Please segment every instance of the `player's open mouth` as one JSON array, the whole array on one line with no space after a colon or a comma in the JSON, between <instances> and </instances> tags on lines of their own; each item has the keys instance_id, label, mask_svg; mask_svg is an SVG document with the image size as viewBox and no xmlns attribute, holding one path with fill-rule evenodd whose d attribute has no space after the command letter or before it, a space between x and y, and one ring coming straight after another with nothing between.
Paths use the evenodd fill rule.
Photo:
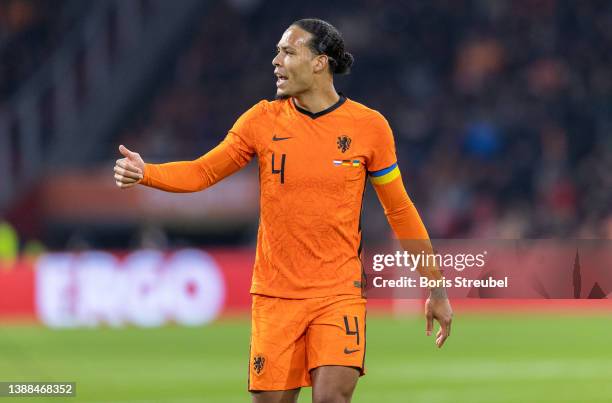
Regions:
<instances>
[{"instance_id":1,"label":"player's open mouth","mask_svg":"<svg viewBox=\"0 0 612 403\"><path fill-rule=\"evenodd\" d=\"M278 88L279 87L285 83L288 79L287 77L282 75L276 74L277 80L276 84Z\"/></svg>"}]
</instances>

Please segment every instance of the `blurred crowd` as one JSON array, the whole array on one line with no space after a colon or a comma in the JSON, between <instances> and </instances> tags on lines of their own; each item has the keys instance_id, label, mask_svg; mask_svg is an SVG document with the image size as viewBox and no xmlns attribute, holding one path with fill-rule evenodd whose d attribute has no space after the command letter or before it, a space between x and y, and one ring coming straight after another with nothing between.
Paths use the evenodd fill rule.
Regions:
<instances>
[{"instance_id":1,"label":"blurred crowd","mask_svg":"<svg viewBox=\"0 0 612 403\"><path fill-rule=\"evenodd\" d=\"M0 0L0 70L0 108L16 92L20 85L33 75L37 70L50 56L59 45L65 34L77 20L84 7L73 0L57 0L53 1L37 0Z\"/></svg>"},{"instance_id":2,"label":"blurred crowd","mask_svg":"<svg viewBox=\"0 0 612 403\"><path fill-rule=\"evenodd\" d=\"M274 87L271 62L274 47L284 29L296 18L314 16L329 20L343 32L348 50L356 56L352 74L335 85L347 96L381 111L390 121L396 137L398 156L407 189L434 237L551 237L612 238L612 28L612 3L605 1L516 0L512 1L374 1L338 2L331 11L322 1L296 3L289 8L282 2L221 2L205 16L192 46L175 64L171 79L151 104L120 137L145 155L162 160L195 157L216 145L240 113L260 99L273 97Z\"/></svg>"},{"instance_id":3,"label":"blurred crowd","mask_svg":"<svg viewBox=\"0 0 612 403\"><path fill-rule=\"evenodd\" d=\"M559 237L612 238L612 3L608 1L513 0L394 1L371 0L327 2L318 0L297 2L246 0L215 1L203 17L190 45L171 66L152 98L141 104L130 123L117 133L115 140L141 153L149 162L196 158L217 144L241 113L262 98L272 99L275 91L272 61L276 44L285 28L297 18L314 17L325 19L338 26L355 61L351 75L336 79L336 88L352 99L379 110L387 117L395 133L400 166L406 186L433 237L532 238ZM5 44L29 41L27 45L43 53L53 46L54 34L63 25L52 2L9 0L0 2L0 52L0 103L40 57L37 52L19 57L23 45L12 47ZM389 230L378 216L365 214L364 228L374 231ZM368 192L368 204L375 203L375 194Z\"/></svg>"}]
</instances>

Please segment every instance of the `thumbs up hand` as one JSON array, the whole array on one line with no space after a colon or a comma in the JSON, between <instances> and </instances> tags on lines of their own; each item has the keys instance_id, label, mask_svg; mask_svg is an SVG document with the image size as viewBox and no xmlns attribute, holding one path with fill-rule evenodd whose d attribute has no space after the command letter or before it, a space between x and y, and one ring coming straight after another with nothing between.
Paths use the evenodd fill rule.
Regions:
<instances>
[{"instance_id":1,"label":"thumbs up hand","mask_svg":"<svg viewBox=\"0 0 612 403\"><path fill-rule=\"evenodd\" d=\"M114 168L114 177L116 185L121 188L129 188L139 183L143 178L145 163L138 153L131 151L121 144L119 147L119 151L125 158L118 159Z\"/></svg>"}]
</instances>

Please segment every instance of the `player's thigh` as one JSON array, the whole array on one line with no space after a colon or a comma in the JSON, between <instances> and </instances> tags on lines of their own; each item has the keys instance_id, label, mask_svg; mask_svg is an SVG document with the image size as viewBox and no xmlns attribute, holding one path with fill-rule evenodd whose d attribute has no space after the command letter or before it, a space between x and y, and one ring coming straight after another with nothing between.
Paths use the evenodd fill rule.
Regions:
<instances>
[{"instance_id":1,"label":"player's thigh","mask_svg":"<svg viewBox=\"0 0 612 403\"><path fill-rule=\"evenodd\" d=\"M300 390L298 387L298 389L279 391L265 391L251 392L252 398L252 403L297 403Z\"/></svg>"},{"instance_id":2,"label":"player's thigh","mask_svg":"<svg viewBox=\"0 0 612 403\"><path fill-rule=\"evenodd\" d=\"M365 321L366 311L364 298L343 296L328 299L325 303L320 306L308 327L306 338L306 346L309 371L322 366L337 366L359 368L361 376L365 373L364 366L366 346Z\"/></svg>"},{"instance_id":3,"label":"player's thigh","mask_svg":"<svg viewBox=\"0 0 612 403\"><path fill-rule=\"evenodd\" d=\"M254 295L253 300L251 337L249 364L248 390L252 392L264 392L289 391L305 386L310 386L310 380L307 366L304 334L307 324L305 312L306 308L300 300L290 300ZM277 393L269 396L279 395Z\"/></svg>"},{"instance_id":4,"label":"player's thigh","mask_svg":"<svg viewBox=\"0 0 612 403\"><path fill-rule=\"evenodd\" d=\"M360 369L351 367L339 366L322 366L311 370L312 388L312 396L313 403L346 403L350 402L360 374Z\"/></svg>"}]
</instances>

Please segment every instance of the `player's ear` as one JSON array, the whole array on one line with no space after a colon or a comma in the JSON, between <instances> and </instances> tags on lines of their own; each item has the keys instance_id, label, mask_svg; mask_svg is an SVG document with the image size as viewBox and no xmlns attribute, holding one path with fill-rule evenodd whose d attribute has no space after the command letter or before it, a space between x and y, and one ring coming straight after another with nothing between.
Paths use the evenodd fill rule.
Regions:
<instances>
[{"instance_id":1,"label":"player's ear","mask_svg":"<svg viewBox=\"0 0 612 403\"><path fill-rule=\"evenodd\" d=\"M328 64L328 56L324 54L320 55L317 55L313 60L313 70L315 73L319 73L323 72L326 68Z\"/></svg>"}]
</instances>

